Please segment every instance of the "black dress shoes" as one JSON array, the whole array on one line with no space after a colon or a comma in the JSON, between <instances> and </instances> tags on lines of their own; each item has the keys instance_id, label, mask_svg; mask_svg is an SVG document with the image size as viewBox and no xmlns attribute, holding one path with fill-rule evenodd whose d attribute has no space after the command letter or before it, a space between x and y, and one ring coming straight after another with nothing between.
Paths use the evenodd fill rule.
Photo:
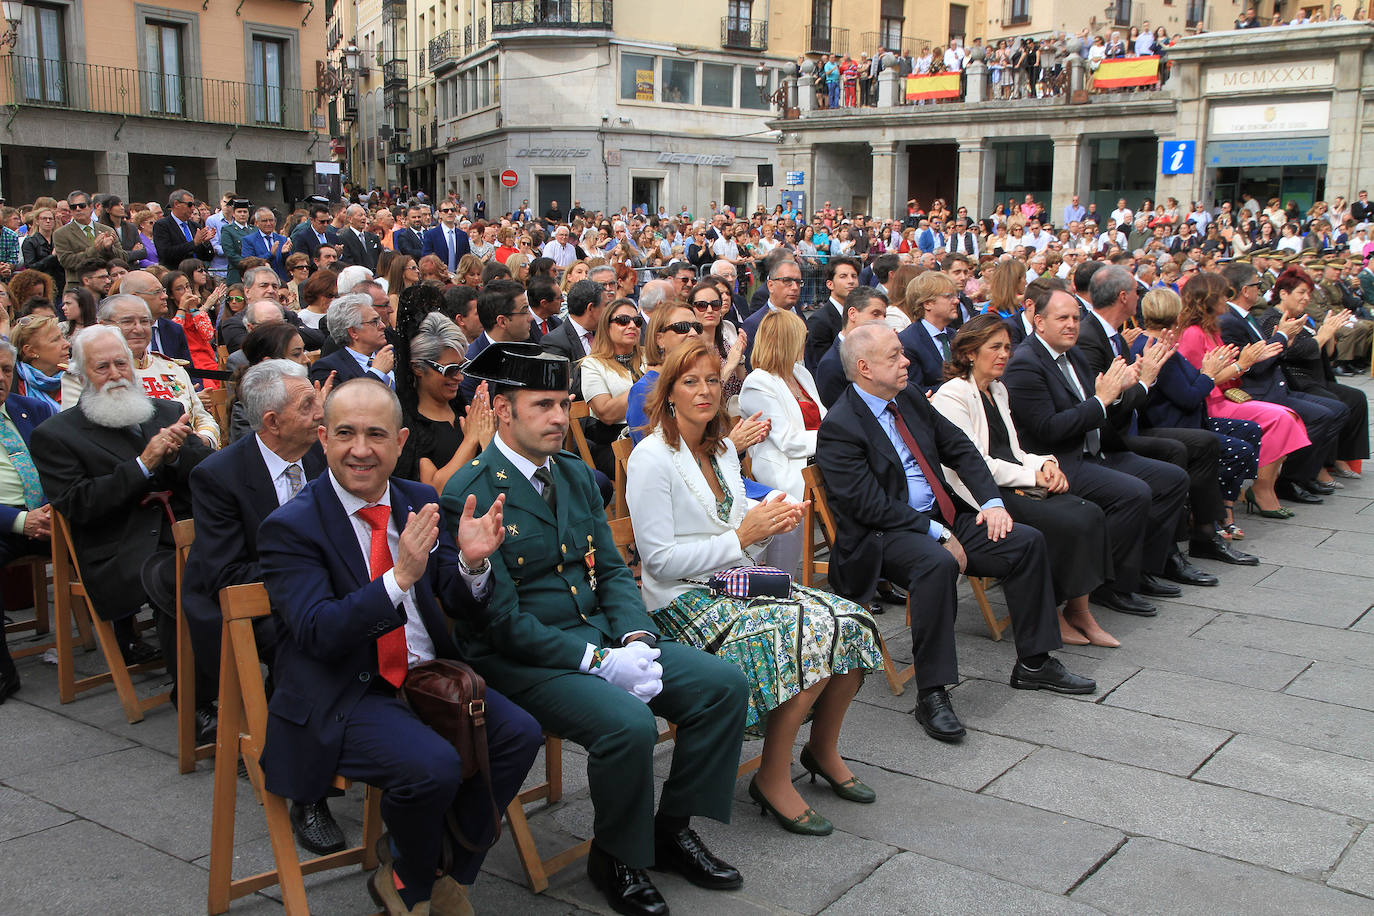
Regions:
<instances>
[{"instance_id":1,"label":"black dress shoes","mask_svg":"<svg viewBox=\"0 0 1374 916\"><path fill-rule=\"evenodd\" d=\"M1134 593L1120 592L1107 587L1101 587L1090 594L1090 601L1094 604L1120 612L1137 616L1152 617L1157 615L1157 608Z\"/></svg>"},{"instance_id":2,"label":"black dress shoes","mask_svg":"<svg viewBox=\"0 0 1374 916\"><path fill-rule=\"evenodd\" d=\"M1187 585L1210 587L1219 585L1219 579L1215 576L1200 569L1190 564L1180 551L1175 550L1166 560L1163 578L1179 583Z\"/></svg>"},{"instance_id":3,"label":"black dress shoes","mask_svg":"<svg viewBox=\"0 0 1374 916\"><path fill-rule=\"evenodd\" d=\"M1303 488L1313 493L1324 496L1332 494L1343 487L1333 482L1329 483L1315 479L1302 482Z\"/></svg>"},{"instance_id":4,"label":"black dress shoes","mask_svg":"<svg viewBox=\"0 0 1374 916\"><path fill-rule=\"evenodd\" d=\"M929 736L935 739L948 742L957 742L965 736L966 731L953 709L949 696L944 689L937 689L920 698L914 712L915 718Z\"/></svg>"},{"instance_id":5,"label":"black dress shoes","mask_svg":"<svg viewBox=\"0 0 1374 916\"><path fill-rule=\"evenodd\" d=\"M609 905L615 912L629 916L666 916L669 911L667 904L644 870L629 867L602 850L594 841L588 853L587 872L592 882L605 896Z\"/></svg>"},{"instance_id":6,"label":"black dress shoes","mask_svg":"<svg viewBox=\"0 0 1374 916\"><path fill-rule=\"evenodd\" d=\"M1207 537L1193 538L1190 542L1189 555L1194 558L1212 559L1235 565L1255 566L1259 564L1259 558L1240 551L1218 533Z\"/></svg>"},{"instance_id":7,"label":"black dress shoes","mask_svg":"<svg viewBox=\"0 0 1374 916\"><path fill-rule=\"evenodd\" d=\"M1057 658L1051 656L1037 669L1032 669L1019 659L1014 666L1010 679L1010 684L1013 688L1030 690L1043 689L1065 694L1087 694L1095 692L1097 686L1095 681L1069 672Z\"/></svg>"},{"instance_id":8,"label":"black dress shoes","mask_svg":"<svg viewBox=\"0 0 1374 916\"><path fill-rule=\"evenodd\" d=\"M200 745L214 743L217 735L217 711L213 703L208 703L195 708L195 744Z\"/></svg>"},{"instance_id":9,"label":"black dress shoes","mask_svg":"<svg viewBox=\"0 0 1374 916\"><path fill-rule=\"evenodd\" d=\"M713 855L695 832L688 827L674 832L655 831L655 869L675 872L697 886L714 890L726 890L737 889L743 885L742 877L737 869Z\"/></svg>"},{"instance_id":10,"label":"black dress shoes","mask_svg":"<svg viewBox=\"0 0 1374 916\"><path fill-rule=\"evenodd\" d=\"M291 823L297 840L301 846L317 855L326 855L345 849L345 836L332 815L325 800L317 802L308 804L292 803L290 811Z\"/></svg>"},{"instance_id":11,"label":"black dress shoes","mask_svg":"<svg viewBox=\"0 0 1374 916\"><path fill-rule=\"evenodd\" d=\"M907 591L887 580L880 580L877 587L877 597L883 602L896 605L904 605L908 599Z\"/></svg>"},{"instance_id":12,"label":"black dress shoes","mask_svg":"<svg viewBox=\"0 0 1374 916\"><path fill-rule=\"evenodd\" d=\"M1164 578L1147 573L1141 573L1138 589L1139 594L1147 597L1174 598L1181 596L1182 592L1181 588L1165 580ZM1166 570L1170 562L1166 561Z\"/></svg>"},{"instance_id":13,"label":"black dress shoes","mask_svg":"<svg viewBox=\"0 0 1374 916\"><path fill-rule=\"evenodd\" d=\"M1324 502L1322 498L1295 482L1280 480L1276 487L1276 493L1279 497L1288 501L1303 504L1320 504Z\"/></svg>"},{"instance_id":14,"label":"black dress shoes","mask_svg":"<svg viewBox=\"0 0 1374 916\"><path fill-rule=\"evenodd\" d=\"M142 640L136 638L120 647L125 663L129 667L150 663L159 659L161 655L157 649Z\"/></svg>"},{"instance_id":15,"label":"black dress shoes","mask_svg":"<svg viewBox=\"0 0 1374 916\"><path fill-rule=\"evenodd\" d=\"M0 674L0 704L18 691L21 685L20 679L16 671Z\"/></svg>"}]
</instances>

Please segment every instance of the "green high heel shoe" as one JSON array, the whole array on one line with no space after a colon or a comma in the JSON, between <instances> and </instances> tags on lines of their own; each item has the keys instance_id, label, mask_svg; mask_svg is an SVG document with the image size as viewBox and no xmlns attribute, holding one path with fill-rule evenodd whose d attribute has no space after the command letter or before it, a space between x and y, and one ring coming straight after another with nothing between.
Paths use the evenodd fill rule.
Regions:
<instances>
[{"instance_id":1,"label":"green high heel shoe","mask_svg":"<svg viewBox=\"0 0 1374 916\"><path fill-rule=\"evenodd\" d=\"M789 819L780 814L767 799L757 785L755 776L748 785L748 794L760 807L761 816L771 813L784 829L795 834L814 836L825 836L831 834L834 829L833 824L809 806L801 816Z\"/></svg>"},{"instance_id":2,"label":"green high heel shoe","mask_svg":"<svg viewBox=\"0 0 1374 916\"><path fill-rule=\"evenodd\" d=\"M1251 488L1247 488L1243 494L1246 506L1247 515L1254 514L1263 518L1276 519L1290 519L1296 515L1293 511L1285 507L1274 510L1269 510L1260 508Z\"/></svg>"},{"instance_id":3,"label":"green high heel shoe","mask_svg":"<svg viewBox=\"0 0 1374 916\"><path fill-rule=\"evenodd\" d=\"M835 794L844 800L864 804L876 802L876 792L855 777L839 783L825 772L810 751L808 746L804 745L800 754L800 763L811 775L811 782L815 783L817 775L821 776L830 786Z\"/></svg>"}]
</instances>

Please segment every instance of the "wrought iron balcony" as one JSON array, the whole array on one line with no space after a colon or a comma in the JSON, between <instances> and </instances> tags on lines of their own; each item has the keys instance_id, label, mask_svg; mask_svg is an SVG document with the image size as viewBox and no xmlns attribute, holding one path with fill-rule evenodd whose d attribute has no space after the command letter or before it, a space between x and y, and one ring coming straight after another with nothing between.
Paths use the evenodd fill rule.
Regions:
<instances>
[{"instance_id":1,"label":"wrought iron balcony","mask_svg":"<svg viewBox=\"0 0 1374 916\"><path fill-rule=\"evenodd\" d=\"M610 30L613 25L613 0L491 0L492 34L530 29L589 30Z\"/></svg>"},{"instance_id":2,"label":"wrought iron balcony","mask_svg":"<svg viewBox=\"0 0 1374 916\"><path fill-rule=\"evenodd\" d=\"M458 33L453 28L438 35L429 42L428 51L428 63L430 72L436 74L448 71L454 67L460 56L460 45Z\"/></svg>"},{"instance_id":3,"label":"wrought iron balcony","mask_svg":"<svg viewBox=\"0 0 1374 916\"><path fill-rule=\"evenodd\" d=\"M768 24L766 20L725 17L721 19L721 43L723 48L754 51L765 51L768 45Z\"/></svg>"},{"instance_id":4,"label":"wrought iron balcony","mask_svg":"<svg viewBox=\"0 0 1374 916\"><path fill-rule=\"evenodd\" d=\"M408 74L408 62L403 59L394 59L383 62L383 81L384 87L390 87L396 85L404 86L407 82Z\"/></svg>"},{"instance_id":5,"label":"wrought iron balcony","mask_svg":"<svg viewBox=\"0 0 1374 916\"><path fill-rule=\"evenodd\" d=\"M807 53L817 53L844 54L848 53L849 30L844 28L817 28L811 25L805 26L804 42Z\"/></svg>"},{"instance_id":6,"label":"wrought iron balcony","mask_svg":"<svg viewBox=\"0 0 1374 916\"><path fill-rule=\"evenodd\" d=\"M383 0L382 11L382 21L385 26L396 20L404 20L406 17L406 0Z\"/></svg>"},{"instance_id":7,"label":"wrought iron balcony","mask_svg":"<svg viewBox=\"0 0 1374 916\"><path fill-rule=\"evenodd\" d=\"M0 105L98 113L212 124L300 130L309 129L319 95L313 90L260 85L89 64L46 58L11 55L0 58Z\"/></svg>"}]
</instances>

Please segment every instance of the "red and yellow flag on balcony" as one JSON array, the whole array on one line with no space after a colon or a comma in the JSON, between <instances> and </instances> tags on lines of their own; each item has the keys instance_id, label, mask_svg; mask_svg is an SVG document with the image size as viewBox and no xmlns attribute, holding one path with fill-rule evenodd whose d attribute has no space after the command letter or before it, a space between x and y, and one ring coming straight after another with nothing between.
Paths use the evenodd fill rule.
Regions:
<instances>
[{"instance_id":1,"label":"red and yellow flag on balcony","mask_svg":"<svg viewBox=\"0 0 1374 916\"><path fill-rule=\"evenodd\" d=\"M906 97L908 101L953 98L960 98L960 73L949 73L907 76Z\"/></svg>"},{"instance_id":2,"label":"red and yellow flag on balcony","mask_svg":"<svg viewBox=\"0 0 1374 916\"><path fill-rule=\"evenodd\" d=\"M1160 57L1156 56L1103 59L1095 73L1094 89L1109 89L1155 85L1158 81Z\"/></svg>"}]
</instances>

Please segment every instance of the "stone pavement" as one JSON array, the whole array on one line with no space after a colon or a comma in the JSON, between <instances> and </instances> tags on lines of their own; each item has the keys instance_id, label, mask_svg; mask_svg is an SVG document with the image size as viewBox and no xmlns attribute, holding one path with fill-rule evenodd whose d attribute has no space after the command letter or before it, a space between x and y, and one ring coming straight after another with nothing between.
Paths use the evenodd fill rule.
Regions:
<instances>
[{"instance_id":1,"label":"stone pavement","mask_svg":"<svg viewBox=\"0 0 1374 916\"><path fill-rule=\"evenodd\" d=\"M968 594L962 603L959 652L963 680L952 697L971 733L960 746L928 740L911 717L915 691L893 698L881 676L869 678L849 716L841 750L881 800L874 806L851 805L800 779L803 795L838 826L828 839L795 838L759 815L738 783L733 825L699 824L709 844L747 876L743 891L711 894L666 876L659 883L675 913L749 914L1120 913L1374 913L1374 501L1373 463L1364 478L1287 522L1239 517L1249 537L1240 545L1263 558L1257 569L1201 563L1223 578L1220 588L1191 588L1149 620L1098 612L1123 645L1120 649L1072 648L1062 653L1070 668L1098 679L1097 695L1071 698L1009 689L1012 646L990 642ZM199 914L205 911L212 775L207 761L192 775L175 773L173 713L165 706L131 727L109 689L61 706L57 699L55 669L28 658L20 665L25 688L0 713L0 914ZM479 913L609 913L579 866L562 872L542 896L528 893L508 835L494 849L472 896ZM592 816L579 751L566 752L566 799L553 809L532 809L531 824L546 850L588 835ZM313 912L332 915L372 912L359 871L307 878ZM271 863L263 822L246 783L240 782L238 875ZM899 609L879 618L898 660L911 659ZM361 834L357 792L333 805L351 839ZM281 912L269 890L234 904L231 914ZM660 747L659 776L666 775L669 748Z\"/></svg>"}]
</instances>

